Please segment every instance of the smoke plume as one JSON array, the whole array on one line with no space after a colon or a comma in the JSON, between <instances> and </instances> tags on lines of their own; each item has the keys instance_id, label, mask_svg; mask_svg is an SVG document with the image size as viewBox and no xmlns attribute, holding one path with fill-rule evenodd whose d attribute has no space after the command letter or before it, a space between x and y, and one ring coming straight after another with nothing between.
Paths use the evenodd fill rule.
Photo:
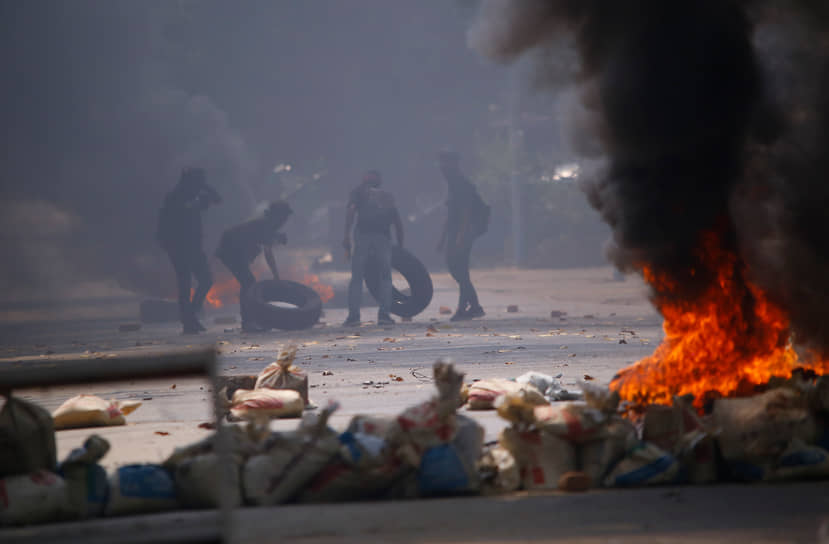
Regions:
<instances>
[{"instance_id":1,"label":"smoke plume","mask_svg":"<svg viewBox=\"0 0 829 544\"><path fill-rule=\"evenodd\" d=\"M621 269L648 269L674 279L683 288L671 295L690 300L715 277L698 252L702 233L717 231L726 249L739 253L747 279L759 283L788 314L798 342L829 352L829 289L825 288L829 270L829 234L822 209L829 195L823 173L828 165L824 150L829 132L829 80L825 8L818 2L772 2L725 0L632 0L621 2L553 0L485 1L467 38L477 50L498 61L509 61L525 53L544 48L560 33L573 35L580 59L579 82L585 107L594 111L600 121L596 131L606 156L603 173L583 183L589 201L614 230L609 256Z\"/></svg>"}]
</instances>

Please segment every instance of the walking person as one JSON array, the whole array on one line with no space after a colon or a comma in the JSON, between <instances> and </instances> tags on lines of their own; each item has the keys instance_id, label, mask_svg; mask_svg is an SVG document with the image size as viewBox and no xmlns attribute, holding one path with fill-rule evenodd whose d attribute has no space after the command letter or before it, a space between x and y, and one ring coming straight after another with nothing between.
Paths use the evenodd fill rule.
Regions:
<instances>
[{"instance_id":1,"label":"walking person","mask_svg":"<svg viewBox=\"0 0 829 544\"><path fill-rule=\"evenodd\" d=\"M403 246L404 236L402 222L391 194L380 189L382 179L379 171L371 170L365 174L360 185L351 192L346 211L345 234L343 242L347 257L351 259L351 277L348 293L348 304L349 312L344 326L360 325L360 311L364 277L366 266L378 266L380 278L377 323L381 325L391 325L395 323L390 314L392 295L391 264L391 226L394 226L398 246ZM352 254L352 229L354 241Z\"/></svg>"},{"instance_id":2,"label":"walking person","mask_svg":"<svg viewBox=\"0 0 829 544\"><path fill-rule=\"evenodd\" d=\"M234 276L240 286L239 300L242 328L243 332L260 332L265 330L251 318L247 298L244 293L258 280L249 268L260 253L264 253L265 259L274 279L280 279L272 249L273 244L287 244L287 236L280 231L293 211L287 202L281 200L270 203L262 216L247 221L226 230L222 235L216 255Z\"/></svg>"},{"instance_id":3,"label":"walking person","mask_svg":"<svg viewBox=\"0 0 829 544\"><path fill-rule=\"evenodd\" d=\"M201 213L213 204L219 204L222 200L216 191L206 183L206 175L202 168L188 168L183 171L177 184L165 197L159 216L156 237L162 248L167 252L176 274L178 295L179 315L184 334L196 334L205 330L197 318L207 294L213 283L207 259L202 247L202 226ZM197 286L191 298L191 287L192 277L196 278Z\"/></svg>"},{"instance_id":4,"label":"walking person","mask_svg":"<svg viewBox=\"0 0 829 544\"><path fill-rule=\"evenodd\" d=\"M485 313L479 302L477 293L471 281L469 266L472 247L475 240L487 230L491 208L483 202L474 185L460 170L460 155L455 152L444 151L439 154L439 167L448 185L447 218L437 247L438 251L446 251L447 266L452 277L459 284L459 297L457 309L450 321L466 320L484 316Z\"/></svg>"}]
</instances>

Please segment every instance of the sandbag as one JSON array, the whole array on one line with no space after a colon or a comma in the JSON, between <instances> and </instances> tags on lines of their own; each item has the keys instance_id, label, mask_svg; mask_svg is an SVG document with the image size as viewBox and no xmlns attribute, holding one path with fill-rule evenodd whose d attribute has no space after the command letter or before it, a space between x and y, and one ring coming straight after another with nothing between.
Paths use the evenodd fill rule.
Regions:
<instances>
[{"instance_id":1,"label":"sandbag","mask_svg":"<svg viewBox=\"0 0 829 544\"><path fill-rule=\"evenodd\" d=\"M265 453L250 457L245 464L242 473L242 481L243 491L246 502L257 505L272 505L284 503L297 498L308 483L328 465L340 450L339 434L327 425L328 418L337 409L337 404L331 404L319 414L307 414L296 432L292 433L273 433L265 447Z\"/></svg>"},{"instance_id":2,"label":"sandbag","mask_svg":"<svg viewBox=\"0 0 829 544\"><path fill-rule=\"evenodd\" d=\"M762 464L779 457L795 439L806 444L814 444L818 434L817 423L804 397L798 391L780 387L752 397L718 399L714 401L712 419L719 432L717 439L723 458L729 462L737 461Z\"/></svg>"},{"instance_id":3,"label":"sandbag","mask_svg":"<svg viewBox=\"0 0 829 544\"><path fill-rule=\"evenodd\" d=\"M296 390L280 390L261 388L262 389L247 390L239 389L235 391L230 403L230 412L233 417L243 419L295 418L301 416L305 405L301 396Z\"/></svg>"},{"instance_id":4,"label":"sandbag","mask_svg":"<svg viewBox=\"0 0 829 544\"><path fill-rule=\"evenodd\" d=\"M184 459L176 464L173 472L175 489L177 498L181 505L188 508L218 508L222 506L237 507L242 505L241 474L241 463L238 456L231 455L229 459L222 459L217 453L207 453Z\"/></svg>"},{"instance_id":5,"label":"sandbag","mask_svg":"<svg viewBox=\"0 0 829 544\"><path fill-rule=\"evenodd\" d=\"M418 470L418 492L422 496L444 495L478 491L480 484L476 463L480 457L483 444L484 430L478 423L469 417L458 415L456 419L457 428L452 442L434 446L423 452Z\"/></svg>"},{"instance_id":6,"label":"sandbag","mask_svg":"<svg viewBox=\"0 0 829 544\"><path fill-rule=\"evenodd\" d=\"M69 500L69 506L75 517L82 519L101 516L104 512L108 498L109 487L106 471L98 463L109 450L110 446L108 441L97 435L92 435L85 440L82 446L71 451L59 466L58 472L65 479Z\"/></svg>"},{"instance_id":7,"label":"sandbag","mask_svg":"<svg viewBox=\"0 0 829 544\"><path fill-rule=\"evenodd\" d=\"M39 470L53 470L57 463L53 420L48 411L34 404L9 395L0 413L0 477L32 473Z\"/></svg>"},{"instance_id":8,"label":"sandbag","mask_svg":"<svg viewBox=\"0 0 829 544\"><path fill-rule=\"evenodd\" d=\"M308 384L308 376L298 367L293 364L296 356L297 348L294 344L280 351L277 361L269 365L260 372L255 383L254 389L264 388L279 389L288 389L297 391L302 398L305 405L309 405Z\"/></svg>"},{"instance_id":9,"label":"sandbag","mask_svg":"<svg viewBox=\"0 0 829 544\"><path fill-rule=\"evenodd\" d=\"M73 428L124 425L126 421L124 416L129 414L135 410L142 404L138 401L121 401L111 400L107 401L99 397L92 395L81 394L67 400L53 412L54 428L57 430Z\"/></svg>"},{"instance_id":10,"label":"sandbag","mask_svg":"<svg viewBox=\"0 0 829 544\"><path fill-rule=\"evenodd\" d=\"M556 489L560 478L565 472L576 470L576 455L573 446L565 440L551 433L537 430L522 431L512 427L504 429L500 434L498 441L500 445L512 454L518 465L520 472L523 489Z\"/></svg>"},{"instance_id":11,"label":"sandbag","mask_svg":"<svg viewBox=\"0 0 829 544\"><path fill-rule=\"evenodd\" d=\"M583 443L579 449L580 469L591 479L591 486L600 486L605 476L625 455L629 451L637 446L639 442L635 427L628 421L615 415L604 426L601 433L601 437Z\"/></svg>"},{"instance_id":12,"label":"sandbag","mask_svg":"<svg viewBox=\"0 0 829 544\"><path fill-rule=\"evenodd\" d=\"M643 442L627 453L623 459L619 461L604 480L605 487L628 487L676 483L680 476L680 465L674 456L654 444Z\"/></svg>"},{"instance_id":13,"label":"sandbag","mask_svg":"<svg viewBox=\"0 0 829 544\"><path fill-rule=\"evenodd\" d=\"M807 445L798 440L794 440L787 450L776 461L770 470L766 471L764 479L772 481L806 479L829 478L829 452L820 447Z\"/></svg>"},{"instance_id":14,"label":"sandbag","mask_svg":"<svg viewBox=\"0 0 829 544\"><path fill-rule=\"evenodd\" d=\"M388 440L397 448L397 453L414 467L420 467L422 453L430 448L451 442L455 437L457 430L456 410L460 403L463 374L457 372L451 364L438 361L432 366L438 394L429 400L406 409L397 418L395 430Z\"/></svg>"},{"instance_id":15,"label":"sandbag","mask_svg":"<svg viewBox=\"0 0 829 544\"><path fill-rule=\"evenodd\" d=\"M120 467L111 475L109 485L109 499L106 510L106 515L120 515L156 512L176 509L179 505L176 496L174 481L170 473L160 465L146 464L134 464Z\"/></svg>"},{"instance_id":16,"label":"sandbag","mask_svg":"<svg viewBox=\"0 0 829 544\"><path fill-rule=\"evenodd\" d=\"M572 402L563 402L538 406L533 409L534 424L540 429L553 434L572 443L580 443L595 439L601 436L608 417L602 412L582 402L576 401Z\"/></svg>"},{"instance_id":17,"label":"sandbag","mask_svg":"<svg viewBox=\"0 0 829 544\"><path fill-rule=\"evenodd\" d=\"M520 383L510 380L498 378L475 381L468 389L467 396L467 405L470 410L485 410L494 409L494 404L497 398L503 395L520 395L528 403L534 405L549 404L543 395L535 386L528 382Z\"/></svg>"},{"instance_id":18,"label":"sandbag","mask_svg":"<svg viewBox=\"0 0 829 544\"><path fill-rule=\"evenodd\" d=\"M70 517L69 513L69 498L64 480L56 474L42 469L29 474L11 476L0 479L0 525L13 525L39 523L58 520Z\"/></svg>"},{"instance_id":19,"label":"sandbag","mask_svg":"<svg viewBox=\"0 0 829 544\"><path fill-rule=\"evenodd\" d=\"M521 487L521 474L517 463L513 454L499 443L485 451L478 462L477 466L481 481L482 491L485 495L507 493L517 490Z\"/></svg>"}]
</instances>

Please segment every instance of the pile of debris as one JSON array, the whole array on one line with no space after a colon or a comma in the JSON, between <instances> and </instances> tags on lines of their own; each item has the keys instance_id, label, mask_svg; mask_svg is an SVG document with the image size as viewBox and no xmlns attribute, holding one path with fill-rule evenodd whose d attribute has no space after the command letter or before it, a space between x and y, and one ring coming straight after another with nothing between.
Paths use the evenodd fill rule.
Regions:
<instances>
[{"instance_id":1,"label":"pile of debris","mask_svg":"<svg viewBox=\"0 0 829 544\"><path fill-rule=\"evenodd\" d=\"M264 410L240 411L248 420L245 424L229 425L204 440L175 451L162 464L124 465L109 474L98 464L109 448L108 442L95 434L58 465L56 461L53 420L49 413L35 405L10 396L0 414L1 442L12 447L4 448L0 462L0 486L5 500L0 503L0 525L21 524L162 511L180 508L213 508L221 506L274 505L289 502L310 502L386 498L403 498L476 492L480 487L476 463L482 451L484 431L473 419L455 413L461 404L463 377L451 365L439 362L433 368L438 395L393 417L355 416L344 433L336 432L327 422L337 407L336 402L317 412L306 412L297 429L290 432L270 432Z\"/></svg>"},{"instance_id":2,"label":"pile of debris","mask_svg":"<svg viewBox=\"0 0 829 544\"><path fill-rule=\"evenodd\" d=\"M650 405L639 418L624 417L617 392L582 382L581 400L549 401L559 392L544 375L526 375L509 386L496 388L492 383L463 388L463 376L450 364L438 362L433 366L437 395L394 416L355 415L343 433L328 426L336 402L316 412L306 410L296 431L272 432L267 422L282 411L230 402L231 412L247 420L242 424L229 424L200 442L176 450L162 464L124 465L108 475L99 463L110 445L95 434L58 464L56 460L53 417L38 406L9 396L0 415L0 472L0 526L188 508L406 498L543 489L583 490L591 488L725 481L762 481L829 477L829 378L799 375L753 397L715 400L708 415L698 415L690 398L675 398L672 406ZM252 389L234 391L231 399L267 390L266 384L284 386L303 404L301 376L292 371L290 351L264 373L271 377ZM484 430L473 419L458 413L459 407L484 408L484 397L509 424L494 443L484 445Z\"/></svg>"},{"instance_id":3,"label":"pile of debris","mask_svg":"<svg viewBox=\"0 0 829 544\"><path fill-rule=\"evenodd\" d=\"M618 394L604 387L581 383L584 401L546 403L540 392L528 383L515 383L512 390L495 396L492 403L499 415L512 424L500 434L497 444L487 447L479 464L486 493L499 493L525 489L550 489L575 490L596 487L619 487L661 484L695 484L722 481L772 481L829 477L829 376L819 377L797 374L790 380L777 380L766 392L751 397L716 399L705 416L698 414L690 397L674 397L672 406L651 405L636 415L620 406ZM474 400L474 384L470 391L470 407Z\"/></svg>"}]
</instances>

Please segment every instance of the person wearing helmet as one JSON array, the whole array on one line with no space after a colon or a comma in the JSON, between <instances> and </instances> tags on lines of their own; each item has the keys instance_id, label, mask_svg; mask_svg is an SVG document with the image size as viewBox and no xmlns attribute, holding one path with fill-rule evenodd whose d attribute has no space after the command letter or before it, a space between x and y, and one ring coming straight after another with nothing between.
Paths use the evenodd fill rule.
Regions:
<instances>
[{"instance_id":1,"label":"person wearing helmet","mask_svg":"<svg viewBox=\"0 0 829 544\"><path fill-rule=\"evenodd\" d=\"M292 213L292 209L287 202L281 200L270 203L262 215L227 229L222 235L216 255L228 270L233 274L240 286L240 295L239 295L242 330L246 332L258 332L264 329L252 320L245 295L246 290L257 281L255 275L250 271L250 266L260 253L264 253L265 259L274 279L278 280L279 276L272 249L273 244L287 244L286 234L277 231L282 228Z\"/></svg>"},{"instance_id":2,"label":"person wearing helmet","mask_svg":"<svg viewBox=\"0 0 829 544\"><path fill-rule=\"evenodd\" d=\"M351 192L346 211L345 234L343 245L346 252L346 257L351 259L351 277L348 293L348 304L349 312L344 326L360 325L360 311L365 269L369 262L369 256L373 257L372 262L378 266L380 279L378 303L379 308L377 321L378 325L391 325L395 323L390 314L392 295L391 264L391 236L390 227L394 226L398 245L402 246L404 237L402 222L391 194L380 189L382 178L378 171L370 170L364 176L360 185ZM354 250L352 254L352 229L354 241Z\"/></svg>"},{"instance_id":3,"label":"person wearing helmet","mask_svg":"<svg viewBox=\"0 0 829 544\"><path fill-rule=\"evenodd\" d=\"M205 330L197 318L207 294L213 283L207 259L202 246L202 226L201 213L211 205L221 203L221 198L215 190L207 184L204 170L200 168L188 168L183 171L177 184L166 196L160 210L156 235L157 241L167 253L174 268L177 280L179 314L184 334L196 334ZM191 285L192 277L196 278L197 286L191 298Z\"/></svg>"}]
</instances>

